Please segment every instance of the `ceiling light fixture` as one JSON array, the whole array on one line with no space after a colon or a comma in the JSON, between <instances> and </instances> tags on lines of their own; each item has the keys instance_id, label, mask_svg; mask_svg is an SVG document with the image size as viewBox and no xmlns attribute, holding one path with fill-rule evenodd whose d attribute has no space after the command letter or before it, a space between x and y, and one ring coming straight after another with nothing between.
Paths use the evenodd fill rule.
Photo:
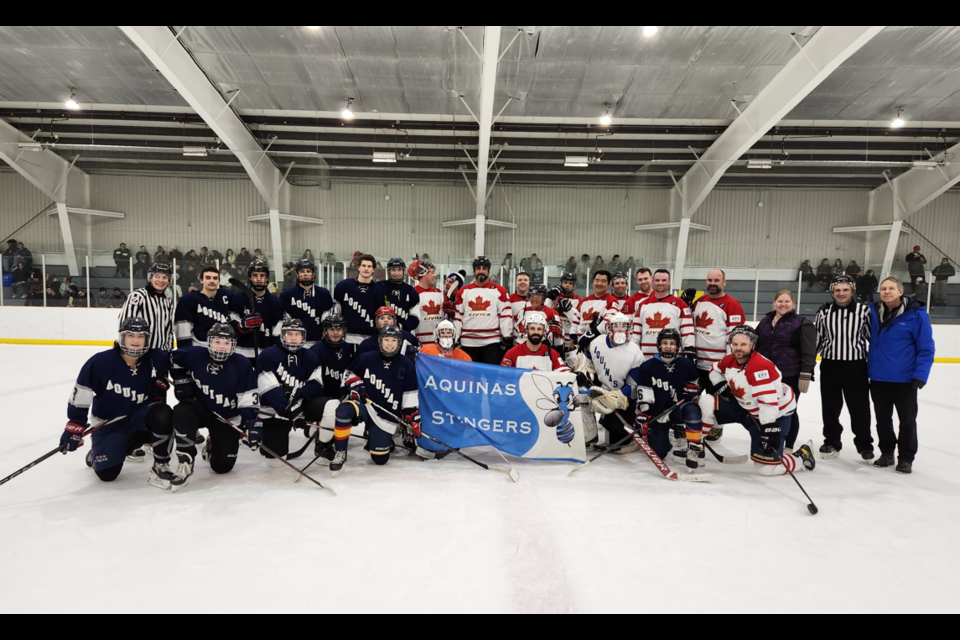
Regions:
<instances>
[{"instance_id":1,"label":"ceiling light fixture","mask_svg":"<svg viewBox=\"0 0 960 640\"><path fill-rule=\"evenodd\" d=\"M348 120L354 118L354 113L351 107L353 98L347 97L346 100L346 105L341 112L341 117Z\"/></svg>"},{"instance_id":2,"label":"ceiling light fixture","mask_svg":"<svg viewBox=\"0 0 960 640\"><path fill-rule=\"evenodd\" d=\"M72 110L76 110L81 108L75 99L75 89L71 87L71 92L69 97L64 104L65 108Z\"/></svg>"},{"instance_id":3,"label":"ceiling light fixture","mask_svg":"<svg viewBox=\"0 0 960 640\"><path fill-rule=\"evenodd\" d=\"M612 122L612 115L610 111L610 106L609 102L604 104L605 109L604 113L599 118L601 124L606 125L610 125Z\"/></svg>"},{"instance_id":4,"label":"ceiling light fixture","mask_svg":"<svg viewBox=\"0 0 960 640\"><path fill-rule=\"evenodd\" d=\"M901 116L902 110L903 112L903 107L897 107L897 114L894 120L892 121L890 126L893 128L900 128L904 126L905 122Z\"/></svg>"},{"instance_id":5,"label":"ceiling light fixture","mask_svg":"<svg viewBox=\"0 0 960 640\"><path fill-rule=\"evenodd\" d=\"M745 168L752 169L771 169L773 165L772 160L748 160Z\"/></svg>"},{"instance_id":6,"label":"ceiling light fixture","mask_svg":"<svg viewBox=\"0 0 960 640\"><path fill-rule=\"evenodd\" d=\"M565 156L564 167L588 167L588 156Z\"/></svg>"},{"instance_id":7,"label":"ceiling light fixture","mask_svg":"<svg viewBox=\"0 0 960 640\"><path fill-rule=\"evenodd\" d=\"M397 157L396 152L373 152L373 163L397 163Z\"/></svg>"},{"instance_id":8,"label":"ceiling light fixture","mask_svg":"<svg viewBox=\"0 0 960 640\"><path fill-rule=\"evenodd\" d=\"M36 151L43 151L43 145L39 142L17 142L17 148L21 150Z\"/></svg>"},{"instance_id":9,"label":"ceiling light fixture","mask_svg":"<svg viewBox=\"0 0 960 640\"><path fill-rule=\"evenodd\" d=\"M650 37L656 34L659 30L659 26L643 26L643 33L645 37Z\"/></svg>"},{"instance_id":10,"label":"ceiling light fixture","mask_svg":"<svg viewBox=\"0 0 960 640\"><path fill-rule=\"evenodd\" d=\"M183 156L200 157L206 157L208 154L206 147L188 146L183 146Z\"/></svg>"},{"instance_id":11,"label":"ceiling light fixture","mask_svg":"<svg viewBox=\"0 0 960 640\"><path fill-rule=\"evenodd\" d=\"M312 30L316 30L322 28L319 26L307 26L307 28Z\"/></svg>"}]
</instances>

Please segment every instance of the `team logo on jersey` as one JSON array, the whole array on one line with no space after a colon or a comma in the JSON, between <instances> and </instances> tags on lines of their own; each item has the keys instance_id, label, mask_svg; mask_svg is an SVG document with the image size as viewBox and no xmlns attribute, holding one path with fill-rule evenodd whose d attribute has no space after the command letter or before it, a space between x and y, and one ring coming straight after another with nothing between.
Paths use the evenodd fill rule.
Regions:
<instances>
[{"instance_id":1,"label":"team logo on jersey","mask_svg":"<svg viewBox=\"0 0 960 640\"><path fill-rule=\"evenodd\" d=\"M207 363L207 372L213 375L217 375L223 366L211 363Z\"/></svg>"},{"instance_id":2,"label":"team logo on jersey","mask_svg":"<svg viewBox=\"0 0 960 640\"><path fill-rule=\"evenodd\" d=\"M695 327L698 329L706 329L710 327L714 322L714 320L708 317L706 310L701 314L695 317Z\"/></svg>"},{"instance_id":3,"label":"team logo on jersey","mask_svg":"<svg viewBox=\"0 0 960 640\"><path fill-rule=\"evenodd\" d=\"M742 321L742 316L740 315L731 315L730 318L730 323L732 324L741 323Z\"/></svg>"},{"instance_id":4,"label":"team logo on jersey","mask_svg":"<svg viewBox=\"0 0 960 640\"><path fill-rule=\"evenodd\" d=\"M425 316L435 315L439 315L441 310L440 304L435 302L434 303L426 302L422 305L422 309Z\"/></svg>"},{"instance_id":5,"label":"team logo on jersey","mask_svg":"<svg viewBox=\"0 0 960 640\"><path fill-rule=\"evenodd\" d=\"M590 324L597 316L599 312L595 309L589 309L583 313L582 318L582 322L585 324Z\"/></svg>"},{"instance_id":6,"label":"team logo on jersey","mask_svg":"<svg viewBox=\"0 0 960 640\"><path fill-rule=\"evenodd\" d=\"M754 373L754 378L758 381L765 380L769 380L769 371L763 370Z\"/></svg>"},{"instance_id":7,"label":"team logo on jersey","mask_svg":"<svg viewBox=\"0 0 960 640\"><path fill-rule=\"evenodd\" d=\"M659 311L654 313L652 317L646 319L646 323L649 329L662 329L667 327L671 321L670 317L663 317Z\"/></svg>"},{"instance_id":8,"label":"team logo on jersey","mask_svg":"<svg viewBox=\"0 0 960 640\"><path fill-rule=\"evenodd\" d=\"M468 306L474 311L484 311L488 309L491 305L491 301L480 298L476 298L467 302Z\"/></svg>"},{"instance_id":9,"label":"team logo on jersey","mask_svg":"<svg viewBox=\"0 0 960 640\"><path fill-rule=\"evenodd\" d=\"M732 394L739 400L743 400L746 394L746 389L742 388L736 386L732 380L729 383L729 387Z\"/></svg>"},{"instance_id":10,"label":"team logo on jersey","mask_svg":"<svg viewBox=\"0 0 960 640\"><path fill-rule=\"evenodd\" d=\"M131 399L138 404L142 403L147 396L144 394L138 394L136 390L121 385L108 380L106 388L107 391L112 391L126 398Z\"/></svg>"},{"instance_id":11,"label":"team logo on jersey","mask_svg":"<svg viewBox=\"0 0 960 640\"><path fill-rule=\"evenodd\" d=\"M222 297L224 305L225 304L229 304L229 300L228 296L225 295Z\"/></svg>"},{"instance_id":12,"label":"team logo on jersey","mask_svg":"<svg viewBox=\"0 0 960 640\"><path fill-rule=\"evenodd\" d=\"M222 323L229 323L230 319L222 313L204 306L200 306L197 311L202 314L212 319L217 322Z\"/></svg>"},{"instance_id":13,"label":"team logo on jersey","mask_svg":"<svg viewBox=\"0 0 960 640\"><path fill-rule=\"evenodd\" d=\"M135 306L141 304L143 300L141 294L138 292L133 292L128 299L129 304Z\"/></svg>"}]
</instances>

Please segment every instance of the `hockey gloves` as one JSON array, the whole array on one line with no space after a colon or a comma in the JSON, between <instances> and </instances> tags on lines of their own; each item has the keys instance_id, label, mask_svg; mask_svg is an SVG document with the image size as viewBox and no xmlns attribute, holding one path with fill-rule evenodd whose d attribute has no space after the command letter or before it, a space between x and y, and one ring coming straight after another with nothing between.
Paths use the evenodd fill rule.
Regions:
<instances>
[{"instance_id":1,"label":"hockey gloves","mask_svg":"<svg viewBox=\"0 0 960 640\"><path fill-rule=\"evenodd\" d=\"M412 409L405 416L409 427L416 438L421 437L421 417L417 409Z\"/></svg>"},{"instance_id":2,"label":"hockey gloves","mask_svg":"<svg viewBox=\"0 0 960 640\"><path fill-rule=\"evenodd\" d=\"M775 423L766 424L760 425L760 443L762 448L766 451L777 451L780 445L781 433L780 427Z\"/></svg>"},{"instance_id":3,"label":"hockey gloves","mask_svg":"<svg viewBox=\"0 0 960 640\"><path fill-rule=\"evenodd\" d=\"M277 416L281 419L290 421L294 420L301 415L302 411L303 398L297 397L292 401L282 413Z\"/></svg>"},{"instance_id":4,"label":"hockey gloves","mask_svg":"<svg viewBox=\"0 0 960 640\"><path fill-rule=\"evenodd\" d=\"M647 438L649 434L649 423L651 416L645 413L638 413L635 419L634 426L635 431L644 438Z\"/></svg>"},{"instance_id":5,"label":"hockey gloves","mask_svg":"<svg viewBox=\"0 0 960 640\"><path fill-rule=\"evenodd\" d=\"M73 452L83 443L83 435L88 425L82 425L71 421L66 424L63 434L60 439L60 449L62 453Z\"/></svg>"},{"instance_id":6,"label":"hockey gloves","mask_svg":"<svg viewBox=\"0 0 960 640\"><path fill-rule=\"evenodd\" d=\"M514 342L513 338L509 337L501 337L500 342L500 349L502 353L506 353L508 351L514 346Z\"/></svg>"},{"instance_id":7,"label":"hockey gloves","mask_svg":"<svg viewBox=\"0 0 960 640\"><path fill-rule=\"evenodd\" d=\"M551 300L556 300L564 292L561 286L557 285L552 288L547 292L546 297Z\"/></svg>"},{"instance_id":8,"label":"hockey gloves","mask_svg":"<svg viewBox=\"0 0 960 640\"><path fill-rule=\"evenodd\" d=\"M247 334L256 328L262 325L263 321L259 313L244 315L237 328L242 333Z\"/></svg>"},{"instance_id":9,"label":"hockey gloves","mask_svg":"<svg viewBox=\"0 0 960 640\"><path fill-rule=\"evenodd\" d=\"M181 401L188 400L194 397L193 382L187 371L180 370L171 372L173 379L176 400Z\"/></svg>"},{"instance_id":10,"label":"hockey gloves","mask_svg":"<svg viewBox=\"0 0 960 640\"><path fill-rule=\"evenodd\" d=\"M362 381L358 376L353 376L347 380L344 384L350 398L348 399L361 403L365 403L367 395Z\"/></svg>"},{"instance_id":11,"label":"hockey gloves","mask_svg":"<svg viewBox=\"0 0 960 640\"><path fill-rule=\"evenodd\" d=\"M809 389L810 383L812 379L812 373L801 373L799 377L798 388L801 393L807 393Z\"/></svg>"},{"instance_id":12,"label":"hockey gloves","mask_svg":"<svg viewBox=\"0 0 960 640\"><path fill-rule=\"evenodd\" d=\"M259 419L252 419L247 421L244 431L246 432L245 443L254 451L258 449L263 438L263 422Z\"/></svg>"},{"instance_id":13,"label":"hockey gloves","mask_svg":"<svg viewBox=\"0 0 960 640\"><path fill-rule=\"evenodd\" d=\"M548 329L550 333L557 339L562 338L562 327L558 322L554 321L554 322L549 323Z\"/></svg>"},{"instance_id":14,"label":"hockey gloves","mask_svg":"<svg viewBox=\"0 0 960 640\"><path fill-rule=\"evenodd\" d=\"M590 324L580 339L578 345L578 351L582 353L588 350L591 341L599 335L598 326L602 316L597 315Z\"/></svg>"},{"instance_id":15,"label":"hockey gloves","mask_svg":"<svg viewBox=\"0 0 960 640\"><path fill-rule=\"evenodd\" d=\"M600 387L595 386L590 388L590 394L593 399L591 405L594 411L598 412L604 415L609 415L618 410L622 410L627 408L629 401L627 397L619 390L606 391Z\"/></svg>"},{"instance_id":16,"label":"hockey gloves","mask_svg":"<svg viewBox=\"0 0 960 640\"><path fill-rule=\"evenodd\" d=\"M455 301L445 300L442 305L442 309L443 313L450 317L455 317L457 311L457 307Z\"/></svg>"},{"instance_id":17,"label":"hockey gloves","mask_svg":"<svg viewBox=\"0 0 960 640\"><path fill-rule=\"evenodd\" d=\"M683 355L695 365L697 361L697 351L695 347L685 347L683 351Z\"/></svg>"},{"instance_id":18,"label":"hockey gloves","mask_svg":"<svg viewBox=\"0 0 960 640\"><path fill-rule=\"evenodd\" d=\"M572 310L573 306L573 301L569 298L563 298L556 301L556 309L558 313L565 314Z\"/></svg>"},{"instance_id":19,"label":"hockey gloves","mask_svg":"<svg viewBox=\"0 0 960 640\"><path fill-rule=\"evenodd\" d=\"M157 378L153 380L152 395L152 399L157 402L166 402L166 394L170 387L170 385L166 379L162 378Z\"/></svg>"},{"instance_id":20,"label":"hockey gloves","mask_svg":"<svg viewBox=\"0 0 960 640\"><path fill-rule=\"evenodd\" d=\"M681 394L682 398L688 401L696 401L699 396L700 388L697 382L691 380L686 383Z\"/></svg>"}]
</instances>

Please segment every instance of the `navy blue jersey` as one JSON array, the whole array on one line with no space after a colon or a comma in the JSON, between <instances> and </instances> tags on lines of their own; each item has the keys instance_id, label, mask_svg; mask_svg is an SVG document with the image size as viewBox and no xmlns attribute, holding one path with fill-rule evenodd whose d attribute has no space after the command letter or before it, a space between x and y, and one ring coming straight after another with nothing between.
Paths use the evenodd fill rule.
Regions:
<instances>
[{"instance_id":1,"label":"navy blue jersey","mask_svg":"<svg viewBox=\"0 0 960 640\"><path fill-rule=\"evenodd\" d=\"M68 419L79 424L87 424L88 412L91 408L90 424L96 424L102 421L130 416L140 404L150 401L156 378L166 378L169 366L169 355L164 350L151 350L137 360L136 368L132 369L123 359L118 346L111 349L95 354L82 367L68 403Z\"/></svg>"},{"instance_id":2,"label":"navy blue jersey","mask_svg":"<svg viewBox=\"0 0 960 640\"><path fill-rule=\"evenodd\" d=\"M383 305L384 296L381 288L377 283L361 283L356 279L348 279L340 282L335 286L334 299L341 304L341 313L346 323L346 330L348 335L361 336L370 336L376 334L375 323L375 313L378 308Z\"/></svg>"},{"instance_id":3,"label":"navy blue jersey","mask_svg":"<svg viewBox=\"0 0 960 640\"><path fill-rule=\"evenodd\" d=\"M213 298L209 298L200 291L190 292L185 295L178 301L174 315L177 338L177 347L181 349L206 343L208 330L216 323L230 323L230 304L233 292L221 286Z\"/></svg>"},{"instance_id":4,"label":"navy blue jersey","mask_svg":"<svg viewBox=\"0 0 960 640\"><path fill-rule=\"evenodd\" d=\"M399 327L406 331L413 332L419 324L419 318L416 314L416 310L419 305L419 295L413 286L402 282L398 284L385 280L377 283L382 290L384 302L396 310Z\"/></svg>"},{"instance_id":5,"label":"navy blue jersey","mask_svg":"<svg viewBox=\"0 0 960 640\"><path fill-rule=\"evenodd\" d=\"M410 333L401 329L403 340L400 346L400 354L405 355L411 362L415 362L419 351L419 341ZM374 351L379 353L379 340L378 335L367 339L355 347L357 356Z\"/></svg>"},{"instance_id":6,"label":"navy blue jersey","mask_svg":"<svg viewBox=\"0 0 960 640\"><path fill-rule=\"evenodd\" d=\"M283 315L279 297L266 291L263 296L259 298L254 291L254 299L255 309L251 309L248 296L242 291L232 292L232 298L230 306L231 316L231 324L236 332L238 340L236 351L245 357L253 358L255 354L254 347L255 341L261 352L267 348L275 344L275 336L279 336L279 329ZM259 329L244 333L239 329L239 324L243 317L256 312L262 317L263 323Z\"/></svg>"},{"instance_id":7,"label":"navy blue jersey","mask_svg":"<svg viewBox=\"0 0 960 640\"><path fill-rule=\"evenodd\" d=\"M322 287L314 286L306 291L302 286L297 285L284 290L279 296L282 312L293 318L301 319L306 329L306 347L312 346L322 338L322 327L321 322L324 316L333 306L333 300L328 290ZM279 344L279 333L274 341Z\"/></svg>"},{"instance_id":8,"label":"navy blue jersey","mask_svg":"<svg viewBox=\"0 0 960 640\"><path fill-rule=\"evenodd\" d=\"M344 380L344 375L356 357L356 346L342 341L336 347L321 341L309 349L319 357L322 374L324 396L335 399L340 397L340 388Z\"/></svg>"},{"instance_id":9,"label":"navy blue jersey","mask_svg":"<svg viewBox=\"0 0 960 640\"><path fill-rule=\"evenodd\" d=\"M646 361L632 372L634 378L638 380L638 409L654 417L666 411L682 397L685 385L689 384L698 385L698 371L692 361L684 357L675 357L673 363L668 365L662 361L659 354Z\"/></svg>"},{"instance_id":10,"label":"navy blue jersey","mask_svg":"<svg viewBox=\"0 0 960 640\"><path fill-rule=\"evenodd\" d=\"M173 367L188 370L196 385L196 396L209 411L215 413L237 426L256 416L259 405L256 376L248 359L237 353L232 354L226 361L218 363L213 361L205 347L191 347L184 349L178 349L172 353Z\"/></svg>"},{"instance_id":11,"label":"navy blue jersey","mask_svg":"<svg viewBox=\"0 0 960 640\"><path fill-rule=\"evenodd\" d=\"M368 411L375 423L389 433L393 433L399 421L392 414L405 415L418 408L418 389L415 366L408 358L396 357L386 361L378 351L359 355L349 370L347 381L354 376L361 378L367 394L370 399L386 411L367 405Z\"/></svg>"},{"instance_id":12,"label":"navy blue jersey","mask_svg":"<svg viewBox=\"0 0 960 640\"><path fill-rule=\"evenodd\" d=\"M272 416L283 413L298 391L305 402L322 395L324 391L319 355L308 349L301 349L293 354L282 347L272 346L261 352L257 361L257 377L260 400L260 415L265 416Z\"/></svg>"}]
</instances>

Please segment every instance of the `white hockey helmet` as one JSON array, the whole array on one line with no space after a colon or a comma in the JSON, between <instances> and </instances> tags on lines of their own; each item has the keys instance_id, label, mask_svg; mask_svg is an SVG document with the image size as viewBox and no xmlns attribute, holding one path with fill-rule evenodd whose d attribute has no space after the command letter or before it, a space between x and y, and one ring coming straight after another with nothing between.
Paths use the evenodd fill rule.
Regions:
<instances>
[{"instance_id":1,"label":"white hockey helmet","mask_svg":"<svg viewBox=\"0 0 960 640\"><path fill-rule=\"evenodd\" d=\"M437 344L444 349L452 349L455 341L455 326L450 320L443 320L439 322L434 331L434 337Z\"/></svg>"},{"instance_id":2,"label":"white hockey helmet","mask_svg":"<svg viewBox=\"0 0 960 640\"><path fill-rule=\"evenodd\" d=\"M616 312L609 318L607 326L607 334L610 338L611 342L615 347L626 343L631 328L632 322L631 318L622 312Z\"/></svg>"},{"instance_id":3,"label":"white hockey helmet","mask_svg":"<svg viewBox=\"0 0 960 640\"><path fill-rule=\"evenodd\" d=\"M544 332L547 330L547 319L545 313L538 311L529 311L524 317L523 323L526 328L533 324L540 324Z\"/></svg>"}]
</instances>

